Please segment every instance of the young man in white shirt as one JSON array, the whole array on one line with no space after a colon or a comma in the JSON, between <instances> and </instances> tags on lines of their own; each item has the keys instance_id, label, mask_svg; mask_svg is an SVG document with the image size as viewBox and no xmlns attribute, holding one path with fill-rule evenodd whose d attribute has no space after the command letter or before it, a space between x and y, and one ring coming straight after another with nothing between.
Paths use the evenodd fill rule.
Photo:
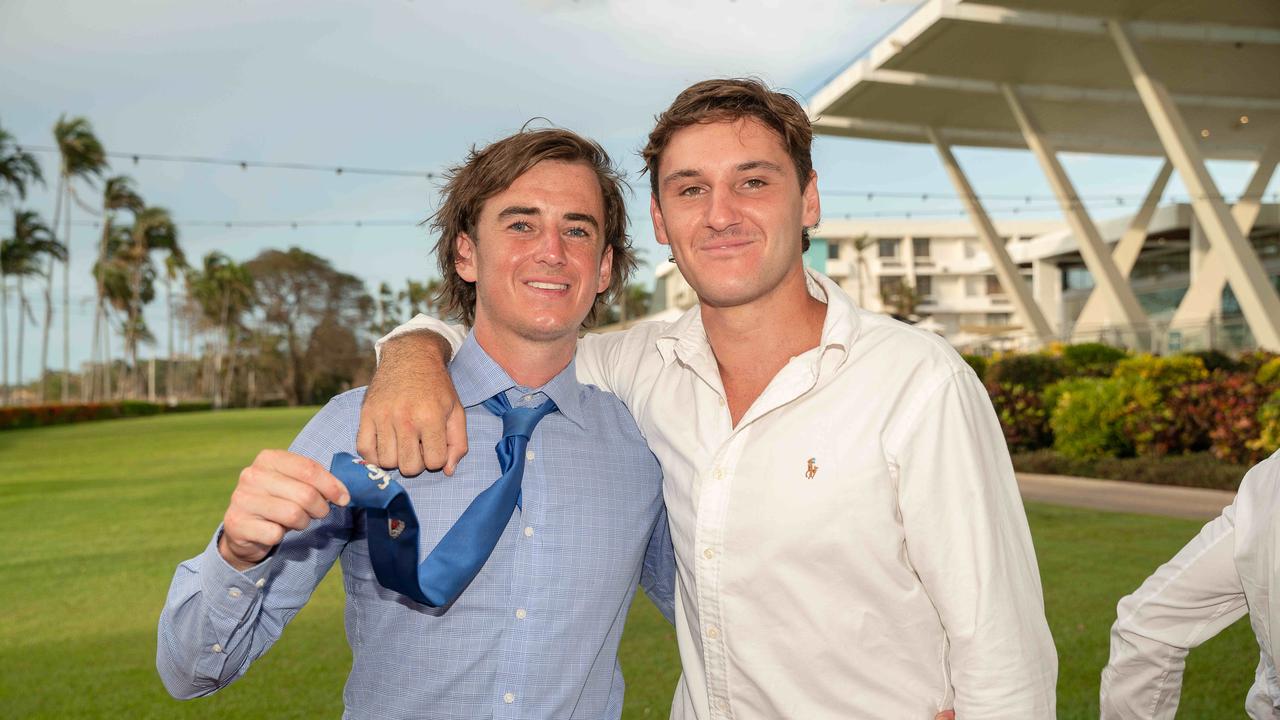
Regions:
<instances>
[{"instance_id":1,"label":"young man in white shirt","mask_svg":"<svg viewBox=\"0 0 1280 720\"><path fill-rule=\"evenodd\" d=\"M1161 566L1135 592L1118 602L1118 618L1111 630L1110 659L1102 674L1100 693L1102 719L1174 719L1179 703L1186 654L1247 613L1261 650L1254 683L1245 700L1246 714L1255 720L1280 719L1280 690L1273 653L1280 644L1280 598L1276 594L1280 556L1280 451L1252 468L1244 478L1234 501L1168 562Z\"/></svg>"},{"instance_id":2,"label":"young man in white shirt","mask_svg":"<svg viewBox=\"0 0 1280 720\"><path fill-rule=\"evenodd\" d=\"M677 559L677 636L684 673L673 701L672 718L924 718L949 707L964 719L1053 717L1056 662L1031 541L1006 446L986 393L972 371L941 338L856 307L834 282L803 267L802 253L821 214L808 119L797 101L752 80L711 80L688 87L660 117L644 151L652 192L650 207L655 230L701 302L673 323L642 323L625 332L582 338L578 353L579 377L619 395L636 418L665 473L664 490ZM385 465L451 467L465 448L437 337L407 332L382 346L383 363L364 408L359 447ZM401 330L429 328L457 345L459 331L421 317Z\"/></svg>"}]
</instances>

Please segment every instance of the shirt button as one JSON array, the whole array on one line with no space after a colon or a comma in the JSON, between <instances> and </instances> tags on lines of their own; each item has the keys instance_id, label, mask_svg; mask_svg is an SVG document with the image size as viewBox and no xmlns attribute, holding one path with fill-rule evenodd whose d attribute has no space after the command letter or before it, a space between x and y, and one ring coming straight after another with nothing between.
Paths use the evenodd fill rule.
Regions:
<instances>
[{"instance_id":1,"label":"shirt button","mask_svg":"<svg viewBox=\"0 0 1280 720\"><path fill-rule=\"evenodd\" d=\"M523 532L526 537L533 537L534 533L534 529L530 526L525 527Z\"/></svg>"},{"instance_id":2,"label":"shirt button","mask_svg":"<svg viewBox=\"0 0 1280 720\"><path fill-rule=\"evenodd\" d=\"M710 548L706 548L703 552L704 557L709 560L715 558L715 553L714 549Z\"/></svg>"},{"instance_id":3,"label":"shirt button","mask_svg":"<svg viewBox=\"0 0 1280 720\"><path fill-rule=\"evenodd\" d=\"M716 467L713 472L713 477L718 480L723 479L724 475L723 469L719 467Z\"/></svg>"},{"instance_id":4,"label":"shirt button","mask_svg":"<svg viewBox=\"0 0 1280 720\"><path fill-rule=\"evenodd\" d=\"M727 701L723 698L717 698L715 702L715 706L717 710L722 711L726 711L728 707Z\"/></svg>"},{"instance_id":5,"label":"shirt button","mask_svg":"<svg viewBox=\"0 0 1280 720\"><path fill-rule=\"evenodd\" d=\"M217 653L222 653L222 646L216 642L211 648L212 652Z\"/></svg>"},{"instance_id":6,"label":"shirt button","mask_svg":"<svg viewBox=\"0 0 1280 720\"><path fill-rule=\"evenodd\" d=\"M508 692L503 695L503 702L509 704L514 703L515 699L515 694Z\"/></svg>"},{"instance_id":7,"label":"shirt button","mask_svg":"<svg viewBox=\"0 0 1280 720\"><path fill-rule=\"evenodd\" d=\"M720 631L718 627L713 625L709 625L706 631L707 637L711 639L717 639L720 635Z\"/></svg>"},{"instance_id":8,"label":"shirt button","mask_svg":"<svg viewBox=\"0 0 1280 720\"><path fill-rule=\"evenodd\" d=\"M725 406L726 402L723 396L717 396L717 401L718 405L722 407Z\"/></svg>"},{"instance_id":9,"label":"shirt button","mask_svg":"<svg viewBox=\"0 0 1280 720\"><path fill-rule=\"evenodd\" d=\"M530 461L534 460L535 456L535 452L531 450L527 450L526 455L526 460Z\"/></svg>"},{"instance_id":10,"label":"shirt button","mask_svg":"<svg viewBox=\"0 0 1280 720\"><path fill-rule=\"evenodd\" d=\"M239 588L233 587L228 590L228 595L230 598L237 599L242 596L242 592Z\"/></svg>"},{"instance_id":11,"label":"shirt button","mask_svg":"<svg viewBox=\"0 0 1280 720\"><path fill-rule=\"evenodd\" d=\"M262 588L265 584L265 578L259 578L255 583L255 587L260 588Z\"/></svg>"},{"instance_id":12,"label":"shirt button","mask_svg":"<svg viewBox=\"0 0 1280 720\"><path fill-rule=\"evenodd\" d=\"M515 618L522 620L527 617L527 612L524 608L520 608L515 611Z\"/></svg>"}]
</instances>

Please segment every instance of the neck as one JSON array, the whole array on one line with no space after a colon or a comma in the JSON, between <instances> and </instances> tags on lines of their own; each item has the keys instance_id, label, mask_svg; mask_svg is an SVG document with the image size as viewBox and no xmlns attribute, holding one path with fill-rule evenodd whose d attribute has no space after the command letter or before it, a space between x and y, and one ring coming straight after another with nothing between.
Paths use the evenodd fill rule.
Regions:
<instances>
[{"instance_id":1,"label":"neck","mask_svg":"<svg viewBox=\"0 0 1280 720\"><path fill-rule=\"evenodd\" d=\"M535 388L543 386L568 366L574 355L577 339L575 335L549 340L533 340L508 332L498 332L478 317L474 329L477 343L516 383L524 387Z\"/></svg>"},{"instance_id":2,"label":"neck","mask_svg":"<svg viewBox=\"0 0 1280 720\"><path fill-rule=\"evenodd\" d=\"M803 267L798 264L780 283L766 294L747 303L730 307L717 307L703 303L701 307L702 321L710 344L721 367L722 374L733 371L741 365L776 365L776 359L781 358L783 362L814 347L819 343L827 306L808 293Z\"/></svg>"}]
</instances>

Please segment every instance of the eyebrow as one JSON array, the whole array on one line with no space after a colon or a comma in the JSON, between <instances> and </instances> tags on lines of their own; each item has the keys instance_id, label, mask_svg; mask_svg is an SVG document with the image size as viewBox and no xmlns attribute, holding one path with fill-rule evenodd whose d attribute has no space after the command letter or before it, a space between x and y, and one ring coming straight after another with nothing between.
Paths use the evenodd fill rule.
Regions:
<instances>
[{"instance_id":1,"label":"eyebrow","mask_svg":"<svg viewBox=\"0 0 1280 720\"><path fill-rule=\"evenodd\" d=\"M738 164L735 169L738 172L745 172L758 169L771 171L782 174L786 172L779 164L764 160L754 160ZM696 169L682 169L666 175L661 181L661 185L664 186L681 179L700 177L702 172Z\"/></svg>"},{"instance_id":2,"label":"eyebrow","mask_svg":"<svg viewBox=\"0 0 1280 720\"><path fill-rule=\"evenodd\" d=\"M508 206L500 211L498 215L499 220L513 217L536 216L541 216L541 211L539 208L530 206ZM589 224L598 231L599 229L599 223L595 217L589 213L569 212L562 217L566 220L573 222L584 222Z\"/></svg>"}]
</instances>

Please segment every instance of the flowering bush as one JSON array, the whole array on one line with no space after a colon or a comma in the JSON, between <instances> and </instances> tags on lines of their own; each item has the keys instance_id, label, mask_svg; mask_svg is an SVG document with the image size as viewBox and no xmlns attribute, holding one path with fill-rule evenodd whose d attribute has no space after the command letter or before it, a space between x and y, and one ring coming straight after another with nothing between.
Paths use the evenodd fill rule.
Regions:
<instances>
[{"instance_id":1,"label":"flowering bush","mask_svg":"<svg viewBox=\"0 0 1280 720\"><path fill-rule=\"evenodd\" d=\"M1082 460L1111 456L1124 456L1132 454L1133 446L1121 429L1130 397L1135 391L1136 381L1113 378L1074 378L1059 382L1048 391L1057 401L1050 415L1050 426L1053 434L1055 450L1069 458Z\"/></svg>"},{"instance_id":2,"label":"flowering bush","mask_svg":"<svg viewBox=\"0 0 1280 720\"><path fill-rule=\"evenodd\" d=\"M1067 375L1074 376L1109 377L1118 362L1128 357L1128 353L1124 350L1100 343L1083 343L1065 346L1060 351Z\"/></svg>"},{"instance_id":3,"label":"flowering bush","mask_svg":"<svg viewBox=\"0 0 1280 720\"><path fill-rule=\"evenodd\" d=\"M1280 389L1278 389L1263 403L1258 413L1259 431L1259 437L1250 443L1250 449L1262 455L1269 455L1280 449Z\"/></svg>"}]
</instances>

